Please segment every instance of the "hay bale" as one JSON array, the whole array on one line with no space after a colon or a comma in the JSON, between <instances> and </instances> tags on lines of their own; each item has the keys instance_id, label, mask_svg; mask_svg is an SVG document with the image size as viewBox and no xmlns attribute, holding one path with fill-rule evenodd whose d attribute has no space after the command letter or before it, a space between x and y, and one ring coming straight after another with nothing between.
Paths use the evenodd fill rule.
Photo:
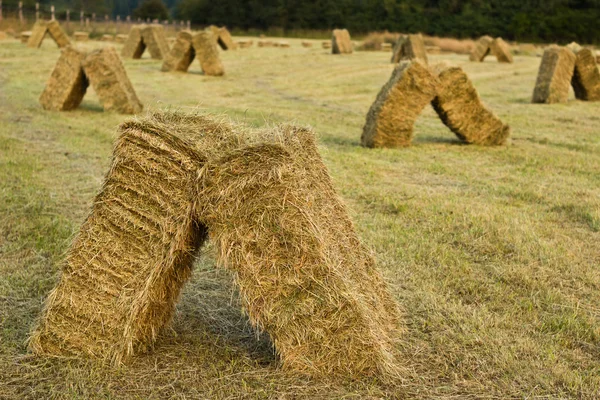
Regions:
<instances>
[{"instance_id":1,"label":"hay bale","mask_svg":"<svg viewBox=\"0 0 600 400\"><path fill-rule=\"evenodd\" d=\"M189 67L192 63L196 54L192 42L193 36L191 31L183 30L178 33L174 44L162 65L161 71L179 71L184 72L188 71Z\"/></svg>"},{"instance_id":2,"label":"hay bale","mask_svg":"<svg viewBox=\"0 0 600 400\"><path fill-rule=\"evenodd\" d=\"M426 65L428 64L427 52L426 51L422 35L420 34L409 34L402 43L401 60L417 60L421 62Z\"/></svg>"},{"instance_id":3,"label":"hay bale","mask_svg":"<svg viewBox=\"0 0 600 400\"><path fill-rule=\"evenodd\" d=\"M548 104L565 102L567 101L575 66L576 56L572 51L564 47L552 46L545 49L539 69L532 99L532 103L544 103Z\"/></svg>"},{"instance_id":4,"label":"hay bale","mask_svg":"<svg viewBox=\"0 0 600 400\"><path fill-rule=\"evenodd\" d=\"M48 22L43 20L38 20L34 25L32 29L31 34L28 40L27 45L29 47L36 48L40 47L47 32L48 28Z\"/></svg>"},{"instance_id":5,"label":"hay bale","mask_svg":"<svg viewBox=\"0 0 600 400\"><path fill-rule=\"evenodd\" d=\"M27 44L32 34L32 32L30 31L24 31L20 33L20 39L21 43Z\"/></svg>"},{"instance_id":6,"label":"hay bale","mask_svg":"<svg viewBox=\"0 0 600 400\"><path fill-rule=\"evenodd\" d=\"M289 48L290 46L289 42L285 41L281 41L277 42L277 43L276 47L285 48Z\"/></svg>"},{"instance_id":7,"label":"hay bale","mask_svg":"<svg viewBox=\"0 0 600 400\"><path fill-rule=\"evenodd\" d=\"M574 53L577 54L583 47L577 43L576 42L572 42L565 46L565 47L569 49Z\"/></svg>"},{"instance_id":8,"label":"hay bale","mask_svg":"<svg viewBox=\"0 0 600 400\"><path fill-rule=\"evenodd\" d=\"M225 73L223 65L221 61L217 47L217 41L215 40L214 33L210 30L205 30L193 36L193 40L192 42L198 59L205 75L216 76L221 76Z\"/></svg>"},{"instance_id":9,"label":"hay bale","mask_svg":"<svg viewBox=\"0 0 600 400\"><path fill-rule=\"evenodd\" d=\"M0 31L0 40L6 40L8 37L7 33L3 31Z\"/></svg>"},{"instance_id":10,"label":"hay bale","mask_svg":"<svg viewBox=\"0 0 600 400\"><path fill-rule=\"evenodd\" d=\"M142 40L148 51L150 52L151 58L161 60L165 58L169 52L169 47L166 41L164 31L164 27L159 24L152 24L150 25L146 25L141 31Z\"/></svg>"},{"instance_id":11,"label":"hay bale","mask_svg":"<svg viewBox=\"0 0 600 400\"><path fill-rule=\"evenodd\" d=\"M491 42L490 46L490 50L496 57L498 62L503 63L513 63L513 57L511 53L510 47L500 36Z\"/></svg>"},{"instance_id":12,"label":"hay bale","mask_svg":"<svg viewBox=\"0 0 600 400\"><path fill-rule=\"evenodd\" d=\"M485 35L480 38L476 43L474 48L470 55L470 61L483 62L485 58L491 51L491 43L493 42L493 38L489 36Z\"/></svg>"},{"instance_id":13,"label":"hay bale","mask_svg":"<svg viewBox=\"0 0 600 400\"><path fill-rule=\"evenodd\" d=\"M258 47L273 47L274 45L273 41L269 40L261 40L257 42Z\"/></svg>"},{"instance_id":14,"label":"hay bale","mask_svg":"<svg viewBox=\"0 0 600 400\"><path fill-rule=\"evenodd\" d=\"M392 45L389 43L382 43L381 46L381 51L388 52L392 51Z\"/></svg>"},{"instance_id":15,"label":"hay bale","mask_svg":"<svg viewBox=\"0 0 600 400\"><path fill-rule=\"evenodd\" d=\"M217 43L223 50L236 50L237 46L232 37L230 33L226 27L219 27L212 25L209 27L212 32Z\"/></svg>"},{"instance_id":16,"label":"hay bale","mask_svg":"<svg viewBox=\"0 0 600 400\"><path fill-rule=\"evenodd\" d=\"M285 369L297 371L318 377L340 376L358 379L373 375L398 378L395 350L398 333L398 310L371 256L361 243L344 206L336 193L326 168L319 155L312 131L292 127L281 127L268 134L274 142L241 148L206 164L199 174L199 196L198 219L208 230L211 241L217 247L217 264L233 271L244 308L253 326L268 333Z\"/></svg>"},{"instance_id":17,"label":"hay bale","mask_svg":"<svg viewBox=\"0 0 600 400\"><path fill-rule=\"evenodd\" d=\"M115 40L115 37L113 35L107 34L103 34L100 40L102 41L106 41L111 42Z\"/></svg>"},{"instance_id":18,"label":"hay bale","mask_svg":"<svg viewBox=\"0 0 600 400\"><path fill-rule=\"evenodd\" d=\"M139 113L143 107L137 96L120 59L114 47L108 47L103 49L94 51L89 54L83 62L84 71L100 100L105 111L113 110L120 113L129 114Z\"/></svg>"},{"instance_id":19,"label":"hay bale","mask_svg":"<svg viewBox=\"0 0 600 400\"><path fill-rule=\"evenodd\" d=\"M420 61L403 61L395 68L389 81L383 87L368 112L361 139L362 145L368 147L404 147L410 145L413 135L413 124L425 106L432 101L436 95L439 81Z\"/></svg>"},{"instance_id":20,"label":"hay bale","mask_svg":"<svg viewBox=\"0 0 600 400\"><path fill-rule=\"evenodd\" d=\"M437 46L425 46L425 47L427 54L441 54L442 52L442 51L441 47Z\"/></svg>"},{"instance_id":21,"label":"hay bale","mask_svg":"<svg viewBox=\"0 0 600 400\"><path fill-rule=\"evenodd\" d=\"M313 46L313 43L309 41L302 41L301 44L301 46L305 48L309 48Z\"/></svg>"},{"instance_id":22,"label":"hay bale","mask_svg":"<svg viewBox=\"0 0 600 400\"><path fill-rule=\"evenodd\" d=\"M460 67L444 67L437 68L438 76L440 83L436 97L432 100L432 106L439 116L443 123L463 141L470 144L487 145L500 145L505 144L510 134L510 127L506 125L496 116L483 105L477 91L467 76Z\"/></svg>"},{"instance_id":23,"label":"hay bale","mask_svg":"<svg viewBox=\"0 0 600 400\"><path fill-rule=\"evenodd\" d=\"M88 80L83 70L82 65L83 61L87 55L85 52L69 46L62 50L61 54L53 71L39 100L43 108L47 110L60 111L65 111L77 108L81 102L89 85Z\"/></svg>"},{"instance_id":24,"label":"hay bale","mask_svg":"<svg viewBox=\"0 0 600 400\"><path fill-rule=\"evenodd\" d=\"M334 29L332 34L332 38L331 43L332 54L351 54L353 51L353 47L350 35L347 29Z\"/></svg>"},{"instance_id":25,"label":"hay bale","mask_svg":"<svg viewBox=\"0 0 600 400\"><path fill-rule=\"evenodd\" d=\"M407 39L407 35L400 35L393 48L393 53L391 59L391 63L396 64L400 62L403 57L404 44Z\"/></svg>"},{"instance_id":26,"label":"hay bale","mask_svg":"<svg viewBox=\"0 0 600 400\"><path fill-rule=\"evenodd\" d=\"M77 31L78 32L74 32L73 37L74 35L74 39L76 42L87 41L89 40L89 34L90 33Z\"/></svg>"},{"instance_id":27,"label":"hay bale","mask_svg":"<svg viewBox=\"0 0 600 400\"><path fill-rule=\"evenodd\" d=\"M82 356L107 359L115 363L151 348L157 336L170 322L180 290L191 274L194 255L206 238L206 230L193 219L194 189L193 181L203 158L195 149L200 138L224 136L222 124L214 124L204 118L175 115L155 115L142 120L129 121L122 125L114 148L111 168L88 216L68 251L59 282L48 298L38 325L32 334L29 346L36 354Z\"/></svg>"},{"instance_id":28,"label":"hay bale","mask_svg":"<svg viewBox=\"0 0 600 400\"><path fill-rule=\"evenodd\" d=\"M68 37L61 28L59 23L55 20L47 22L47 30L49 34L57 44L59 48L63 48L70 45L70 41Z\"/></svg>"},{"instance_id":29,"label":"hay bale","mask_svg":"<svg viewBox=\"0 0 600 400\"><path fill-rule=\"evenodd\" d=\"M252 46L253 45L253 41L251 40L240 40L238 41L237 42L237 47L242 48L248 48Z\"/></svg>"},{"instance_id":30,"label":"hay bale","mask_svg":"<svg viewBox=\"0 0 600 400\"><path fill-rule=\"evenodd\" d=\"M128 35L120 34L119 34L115 36L115 42L118 43L125 43L127 41Z\"/></svg>"},{"instance_id":31,"label":"hay bale","mask_svg":"<svg viewBox=\"0 0 600 400\"><path fill-rule=\"evenodd\" d=\"M571 82L576 98L585 101L600 101L600 72L593 52L589 49L581 48L576 54L576 58L574 71Z\"/></svg>"},{"instance_id":32,"label":"hay bale","mask_svg":"<svg viewBox=\"0 0 600 400\"><path fill-rule=\"evenodd\" d=\"M146 47L146 45L142 37L142 30L147 26L144 24L140 25L135 25L131 27L128 37L125 43L121 53L121 57L127 58L140 59Z\"/></svg>"}]
</instances>

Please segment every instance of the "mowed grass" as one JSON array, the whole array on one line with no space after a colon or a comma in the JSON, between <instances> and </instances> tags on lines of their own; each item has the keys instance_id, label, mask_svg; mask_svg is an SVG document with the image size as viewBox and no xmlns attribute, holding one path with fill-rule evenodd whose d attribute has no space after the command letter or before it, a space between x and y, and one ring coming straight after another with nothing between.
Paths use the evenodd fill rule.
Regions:
<instances>
[{"instance_id":1,"label":"mowed grass","mask_svg":"<svg viewBox=\"0 0 600 400\"><path fill-rule=\"evenodd\" d=\"M511 145L493 149L462 145L428 107L416 125L414 145L407 149L362 149L359 141L367 110L392 71L388 52L360 52L347 56L332 56L318 46L302 49L299 40L290 40L291 49L253 48L221 53L227 74L224 78L203 77L196 62L188 74L160 72L160 62L148 59L124 61L131 80L147 110L172 109L218 113L258 127L287 121L312 126L319 136L321 154L365 244L371 249L403 312L402 361L405 377L393 385L371 380L355 382L310 379L281 370L265 334L256 335L243 316L228 273L216 269L210 247L204 250L178 305L172 329L161 336L153 352L138 356L129 364L116 368L92 361L36 358L27 353L26 340L49 292L57 282L64 253L88 212L108 168L117 125L130 117L104 112L91 89L79 110L61 113L43 111L37 100L60 53L48 39L40 50L29 49L15 41L0 42L0 398L233 398L599 398L600 383L600 104L575 101L557 105L529 105L540 58L517 56L513 65L498 64L491 56L482 64L467 62L467 56L447 55L430 56L432 62L447 60L465 68L487 105L513 128ZM89 42L87 48L105 45Z\"/></svg>"}]
</instances>

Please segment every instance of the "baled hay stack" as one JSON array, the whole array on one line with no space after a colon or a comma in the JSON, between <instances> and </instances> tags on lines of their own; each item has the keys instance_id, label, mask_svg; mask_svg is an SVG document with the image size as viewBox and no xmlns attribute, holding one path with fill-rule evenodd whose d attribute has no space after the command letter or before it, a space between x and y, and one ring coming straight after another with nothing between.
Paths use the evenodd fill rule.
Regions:
<instances>
[{"instance_id":1,"label":"baled hay stack","mask_svg":"<svg viewBox=\"0 0 600 400\"><path fill-rule=\"evenodd\" d=\"M114 39L115 39L113 35L108 34L104 34L101 38L101 41L114 41Z\"/></svg>"},{"instance_id":2,"label":"baled hay stack","mask_svg":"<svg viewBox=\"0 0 600 400\"><path fill-rule=\"evenodd\" d=\"M163 71L179 71L186 72L193 61L195 55L195 51L192 42L192 32L184 30L178 33L176 40L164 62L161 69Z\"/></svg>"},{"instance_id":3,"label":"baled hay stack","mask_svg":"<svg viewBox=\"0 0 600 400\"><path fill-rule=\"evenodd\" d=\"M427 65L428 61L427 54L424 43L423 38L421 34L409 34L403 42L402 45L401 60L417 60Z\"/></svg>"},{"instance_id":4,"label":"baled hay stack","mask_svg":"<svg viewBox=\"0 0 600 400\"><path fill-rule=\"evenodd\" d=\"M476 43L475 47L470 55L470 61L483 62L484 58L491 52L491 43L493 42L493 38L489 36L485 35L480 38Z\"/></svg>"},{"instance_id":5,"label":"baled hay stack","mask_svg":"<svg viewBox=\"0 0 600 400\"><path fill-rule=\"evenodd\" d=\"M273 42L269 40L259 40L257 43L258 47L273 47Z\"/></svg>"},{"instance_id":6,"label":"baled hay stack","mask_svg":"<svg viewBox=\"0 0 600 400\"><path fill-rule=\"evenodd\" d=\"M392 45L389 43L382 43L381 46L381 50L385 52L393 51L392 50Z\"/></svg>"},{"instance_id":7,"label":"baled hay stack","mask_svg":"<svg viewBox=\"0 0 600 400\"><path fill-rule=\"evenodd\" d=\"M39 48L41 45L47 32L55 42L59 48L67 47L70 43L68 38L61 28L59 24L56 20L52 21L44 21L40 20L35 23L30 37L27 43L28 47Z\"/></svg>"},{"instance_id":8,"label":"baled hay stack","mask_svg":"<svg viewBox=\"0 0 600 400\"><path fill-rule=\"evenodd\" d=\"M442 51L441 47L437 46L427 46L425 47L427 54L441 54L442 52Z\"/></svg>"},{"instance_id":9,"label":"baled hay stack","mask_svg":"<svg viewBox=\"0 0 600 400\"><path fill-rule=\"evenodd\" d=\"M350 35L347 29L334 29L333 31L331 45L332 50L332 54L351 54L353 51L353 47Z\"/></svg>"},{"instance_id":10,"label":"baled hay stack","mask_svg":"<svg viewBox=\"0 0 600 400\"><path fill-rule=\"evenodd\" d=\"M368 113L361 139L363 146L370 147L404 147L410 145L413 135L413 124L425 106L436 96L439 83L438 79L420 61L403 61L395 68L390 79L379 93Z\"/></svg>"},{"instance_id":11,"label":"baled hay stack","mask_svg":"<svg viewBox=\"0 0 600 400\"><path fill-rule=\"evenodd\" d=\"M600 72L596 60L592 51L588 49L583 48L576 53L576 59L574 72L571 83L577 99L588 101L600 101Z\"/></svg>"},{"instance_id":12,"label":"baled hay stack","mask_svg":"<svg viewBox=\"0 0 600 400\"><path fill-rule=\"evenodd\" d=\"M302 47L309 48L313 46L313 43L308 41L302 41L301 43Z\"/></svg>"},{"instance_id":13,"label":"baled hay stack","mask_svg":"<svg viewBox=\"0 0 600 400\"><path fill-rule=\"evenodd\" d=\"M240 40L237 42L237 46L240 48L248 48L252 46L253 45L253 41L251 40Z\"/></svg>"},{"instance_id":14,"label":"baled hay stack","mask_svg":"<svg viewBox=\"0 0 600 400\"><path fill-rule=\"evenodd\" d=\"M443 122L447 126L463 141L467 143L482 145L503 145L510 135L510 127L506 125L483 105L477 92L468 77L460 67L440 67L438 70L440 83L437 94L431 104Z\"/></svg>"},{"instance_id":15,"label":"baled hay stack","mask_svg":"<svg viewBox=\"0 0 600 400\"><path fill-rule=\"evenodd\" d=\"M230 33L226 27L221 27L221 28L211 25L210 28L218 45L224 50L236 50L237 46L232 37Z\"/></svg>"},{"instance_id":16,"label":"baled hay stack","mask_svg":"<svg viewBox=\"0 0 600 400\"><path fill-rule=\"evenodd\" d=\"M499 38L494 39L490 45L490 49L492 53L496 56L498 62L505 63L513 63L513 57L511 53L510 47L501 37L497 37Z\"/></svg>"},{"instance_id":17,"label":"baled hay stack","mask_svg":"<svg viewBox=\"0 0 600 400\"><path fill-rule=\"evenodd\" d=\"M89 40L89 33L85 32L74 32L74 34L73 35L76 42L87 41Z\"/></svg>"},{"instance_id":18,"label":"baled hay stack","mask_svg":"<svg viewBox=\"0 0 600 400\"><path fill-rule=\"evenodd\" d=\"M47 110L60 111L72 110L78 107L84 96L89 83L82 68L82 64L87 54L70 46L63 49L60 57L51 75L39 100L43 108Z\"/></svg>"},{"instance_id":19,"label":"baled hay stack","mask_svg":"<svg viewBox=\"0 0 600 400\"><path fill-rule=\"evenodd\" d=\"M125 43L121 53L122 57L127 58L140 59L146 47L146 45L142 38L142 30L147 26L143 24L141 25L135 25L131 27L128 37Z\"/></svg>"},{"instance_id":20,"label":"baled hay stack","mask_svg":"<svg viewBox=\"0 0 600 400\"><path fill-rule=\"evenodd\" d=\"M321 44L322 48L325 49L330 49L332 44L331 41L323 41Z\"/></svg>"},{"instance_id":21,"label":"baled hay stack","mask_svg":"<svg viewBox=\"0 0 600 400\"><path fill-rule=\"evenodd\" d=\"M27 44L32 34L32 32L30 31L23 31L22 33L21 31L20 37L21 43Z\"/></svg>"},{"instance_id":22,"label":"baled hay stack","mask_svg":"<svg viewBox=\"0 0 600 400\"><path fill-rule=\"evenodd\" d=\"M565 47L551 46L545 50L543 55L538 73L532 100L533 103L559 103L567 101L572 78L574 72L576 57L572 51Z\"/></svg>"},{"instance_id":23,"label":"baled hay stack","mask_svg":"<svg viewBox=\"0 0 600 400\"><path fill-rule=\"evenodd\" d=\"M47 28L49 34L54 40L57 44L60 49L67 46L71 43L68 37L61 28L59 23L55 20L51 21L48 21Z\"/></svg>"},{"instance_id":24,"label":"baled hay stack","mask_svg":"<svg viewBox=\"0 0 600 400\"><path fill-rule=\"evenodd\" d=\"M407 35L400 35L393 48L393 52L391 60L392 63L395 64L399 63L403 57L404 43L405 43L407 39Z\"/></svg>"},{"instance_id":25,"label":"baled hay stack","mask_svg":"<svg viewBox=\"0 0 600 400\"><path fill-rule=\"evenodd\" d=\"M84 71L103 105L105 111L113 110L120 113L131 114L139 113L143 107L137 96L120 59L114 47L109 47L91 52L86 58L83 63Z\"/></svg>"},{"instance_id":26,"label":"baled hay stack","mask_svg":"<svg viewBox=\"0 0 600 400\"><path fill-rule=\"evenodd\" d=\"M280 41L277 43L277 47L284 48L289 48L290 46L289 42L285 41Z\"/></svg>"},{"instance_id":27,"label":"baled hay stack","mask_svg":"<svg viewBox=\"0 0 600 400\"><path fill-rule=\"evenodd\" d=\"M198 218L208 229L211 241L217 249L218 264L233 271L244 308L254 326L268 333L285 368L320 377L338 375L359 379L369 375L398 376L394 350L398 332L398 315L397 308L368 251L362 246L343 204L337 196L326 168L318 153L313 134L307 130L291 127L281 127L269 135L275 138L274 143L244 147L206 165L200 172Z\"/></svg>"},{"instance_id":28,"label":"baled hay stack","mask_svg":"<svg viewBox=\"0 0 600 400\"><path fill-rule=\"evenodd\" d=\"M221 124L212 124L198 118L166 115L128 122L120 126L120 134L113 152L112 165L90 213L68 251L60 281L48 298L41 319L30 340L30 347L36 354L85 356L108 359L115 363L151 347L159 332L170 322L181 287L190 276L194 255L206 238L206 230L193 219L194 189L193 181L204 158L194 150L199 138L223 136Z\"/></svg>"},{"instance_id":29,"label":"baled hay stack","mask_svg":"<svg viewBox=\"0 0 600 400\"><path fill-rule=\"evenodd\" d=\"M575 42L572 42L565 46L566 47L576 54L583 48L582 46Z\"/></svg>"},{"instance_id":30,"label":"baled hay stack","mask_svg":"<svg viewBox=\"0 0 600 400\"><path fill-rule=\"evenodd\" d=\"M7 36L6 32L2 31L0 31L0 40L5 40L8 38L8 34Z\"/></svg>"},{"instance_id":31,"label":"baled hay stack","mask_svg":"<svg viewBox=\"0 0 600 400\"><path fill-rule=\"evenodd\" d=\"M151 58L161 60L165 58L169 52L169 47L166 41L163 26L159 24L151 24L144 27L141 32L143 42L146 47L150 52Z\"/></svg>"},{"instance_id":32,"label":"baled hay stack","mask_svg":"<svg viewBox=\"0 0 600 400\"><path fill-rule=\"evenodd\" d=\"M125 43L129 35L119 34L115 36L115 42L120 43Z\"/></svg>"},{"instance_id":33,"label":"baled hay stack","mask_svg":"<svg viewBox=\"0 0 600 400\"><path fill-rule=\"evenodd\" d=\"M224 68L219 55L215 38L211 30L205 30L193 36L193 45L196 52L196 56L200 63L202 69L206 75L216 76L220 76L224 75Z\"/></svg>"}]
</instances>

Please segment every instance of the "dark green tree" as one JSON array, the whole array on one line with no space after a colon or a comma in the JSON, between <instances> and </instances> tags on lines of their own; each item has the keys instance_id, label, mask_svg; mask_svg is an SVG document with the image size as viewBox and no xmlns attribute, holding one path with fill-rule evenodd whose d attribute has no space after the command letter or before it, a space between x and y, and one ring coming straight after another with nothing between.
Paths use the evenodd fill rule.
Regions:
<instances>
[{"instance_id":1,"label":"dark green tree","mask_svg":"<svg viewBox=\"0 0 600 400\"><path fill-rule=\"evenodd\" d=\"M169 13L167 6L160 0L144 0L138 8L133 11L133 17L145 19L150 18L151 20L155 19L162 20L168 19Z\"/></svg>"}]
</instances>

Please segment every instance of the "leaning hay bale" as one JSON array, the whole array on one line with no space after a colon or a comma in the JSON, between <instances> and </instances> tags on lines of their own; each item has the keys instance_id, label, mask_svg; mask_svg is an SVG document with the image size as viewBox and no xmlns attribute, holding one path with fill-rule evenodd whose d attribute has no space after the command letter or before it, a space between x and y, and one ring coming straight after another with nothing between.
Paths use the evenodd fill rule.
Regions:
<instances>
[{"instance_id":1,"label":"leaning hay bale","mask_svg":"<svg viewBox=\"0 0 600 400\"><path fill-rule=\"evenodd\" d=\"M212 25L209 28L212 32L214 34L214 38L219 46L224 50L236 50L237 46L232 37L230 33L226 27L219 27Z\"/></svg>"},{"instance_id":2,"label":"leaning hay bale","mask_svg":"<svg viewBox=\"0 0 600 400\"><path fill-rule=\"evenodd\" d=\"M496 116L483 105L476 90L468 77L460 67L442 67L437 71L440 82L437 94L431 104L440 117L443 123L463 141L467 143L482 145L503 145L510 135L510 127L506 125Z\"/></svg>"},{"instance_id":3,"label":"leaning hay bale","mask_svg":"<svg viewBox=\"0 0 600 400\"><path fill-rule=\"evenodd\" d=\"M220 76L224 75L224 68L219 55L215 38L211 30L205 30L193 36L193 45L202 69L206 75L216 76Z\"/></svg>"},{"instance_id":4,"label":"leaning hay bale","mask_svg":"<svg viewBox=\"0 0 600 400\"><path fill-rule=\"evenodd\" d=\"M258 47L273 47L274 45L273 41L267 40L259 40L257 43Z\"/></svg>"},{"instance_id":5,"label":"leaning hay bale","mask_svg":"<svg viewBox=\"0 0 600 400\"><path fill-rule=\"evenodd\" d=\"M85 32L74 32L73 37L74 35L74 39L76 42L87 41L89 40L89 33Z\"/></svg>"},{"instance_id":6,"label":"leaning hay bale","mask_svg":"<svg viewBox=\"0 0 600 400\"><path fill-rule=\"evenodd\" d=\"M548 104L566 102L568 98L569 90L575 66L576 56L572 51L564 47L552 46L547 48L544 52L539 69L532 99L532 103L544 103Z\"/></svg>"},{"instance_id":7,"label":"leaning hay bale","mask_svg":"<svg viewBox=\"0 0 600 400\"><path fill-rule=\"evenodd\" d=\"M253 45L253 41L251 40L240 40L238 41L237 42L237 47L242 48L248 48L252 46Z\"/></svg>"},{"instance_id":8,"label":"leaning hay bale","mask_svg":"<svg viewBox=\"0 0 600 400\"><path fill-rule=\"evenodd\" d=\"M407 39L407 35L400 35L395 43L393 48L393 52L391 60L392 63L395 64L399 63L403 57L404 43L405 43Z\"/></svg>"},{"instance_id":9,"label":"leaning hay bale","mask_svg":"<svg viewBox=\"0 0 600 400\"><path fill-rule=\"evenodd\" d=\"M176 40L169 53L163 63L161 70L164 71L179 71L186 72L193 61L195 57L195 51L192 42L192 31L183 30L178 33Z\"/></svg>"},{"instance_id":10,"label":"leaning hay bale","mask_svg":"<svg viewBox=\"0 0 600 400\"><path fill-rule=\"evenodd\" d=\"M485 35L480 38L476 43L474 48L470 55L470 61L482 62L485 58L491 51L491 43L493 42L493 38L489 36Z\"/></svg>"},{"instance_id":11,"label":"leaning hay bale","mask_svg":"<svg viewBox=\"0 0 600 400\"><path fill-rule=\"evenodd\" d=\"M330 49L332 44L331 41L323 41L321 44L322 48L325 49Z\"/></svg>"},{"instance_id":12,"label":"leaning hay bale","mask_svg":"<svg viewBox=\"0 0 600 400\"><path fill-rule=\"evenodd\" d=\"M593 52L589 49L581 48L576 54L576 59L574 72L571 83L577 99L588 101L600 101L600 72L595 58Z\"/></svg>"},{"instance_id":13,"label":"leaning hay bale","mask_svg":"<svg viewBox=\"0 0 600 400\"><path fill-rule=\"evenodd\" d=\"M32 34L32 32L30 31L24 31L20 33L20 39L21 43L27 44Z\"/></svg>"},{"instance_id":14,"label":"leaning hay bale","mask_svg":"<svg viewBox=\"0 0 600 400\"><path fill-rule=\"evenodd\" d=\"M81 65L87 54L70 46L62 50L61 54L53 71L39 100L43 108L47 110L62 111L71 110L77 108L81 102L86 92L89 83Z\"/></svg>"},{"instance_id":15,"label":"leaning hay bale","mask_svg":"<svg viewBox=\"0 0 600 400\"><path fill-rule=\"evenodd\" d=\"M426 51L422 35L420 34L409 34L403 42L402 45L401 60L417 60L421 62L426 65L428 64L427 52Z\"/></svg>"},{"instance_id":16,"label":"leaning hay bale","mask_svg":"<svg viewBox=\"0 0 600 400\"><path fill-rule=\"evenodd\" d=\"M505 63L513 63L513 57L511 53L510 47L500 36L491 42L490 46L490 50L496 57L498 62Z\"/></svg>"},{"instance_id":17,"label":"leaning hay bale","mask_svg":"<svg viewBox=\"0 0 600 400\"><path fill-rule=\"evenodd\" d=\"M381 51L388 52L392 51L392 45L389 43L382 43L381 46Z\"/></svg>"},{"instance_id":18,"label":"leaning hay bale","mask_svg":"<svg viewBox=\"0 0 600 400\"><path fill-rule=\"evenodd\" d=\"M36 48L40 47L47 32L48 28L48 21L38 20L34 25L32 29L30 37L27 43L28 47Z\"/></svg>"},{"instance_id":19,"label":"leaning hay bale","mask_svg":"<svg viewBox=\"0 0 600 400\"><path fill-rule=\"evenodd\" d=\"M116 38L112 35L108 34L104 34L101 38L100 40L103 41L114 41L115 39Z\"/></svg>"},{"instance_id":20,"label":"leaning hay bale","mask_svg":"<svg viewBox=\"0 0 600 400\"><path fill-rule=\"evenodd\" d=\"M142 30L147 26L143 24L141 25L135 25L131 27L128 37L121 52L121 56L125 58L130 58L137 59L141 58L146 46L142 37Z\"/></svg>"},{"instance_id":21,"label":"leaning hay bale","mask_svg":"<svg viewBox=\"0 0 600 400\"><path fill-rule=\"evenodd\" d=\"M397 378L398 368L394 352L398 333L398 310L371 256L361 243L345 208L335 191L325 165L319 157L313 133L302 128L280 127L270 134L270 143L244 147L206 164L199 174L199 196L198 219L207 227L211 241L217 249L217 264L233 271L244 308L253 326L268 333L282 362L283 368L321 377L336 375L357 379L372 375Z\"/></svg>"},{"instance_id":22,"label":"leaning hay bale","mask_svg":"<svg viewBox=\"0 0 600 400\"><path fill-rule=\"evenodd\" d=\"M427 46L425 47L427 54L440 54L442 53L442 49L438 46Z\"/></svg>"},{"instance_id":23,"label":"leaning hay bale","mask_svg":"<svg viewBox=\"0 0 600 400\"><path fill-rule=\"evenodd\" d=\"M199 141L212 139L214 144L206 146L214 152L229 130L223 128L223 123L215 123L205 117L164 114L127 122L120 127L120 133L113 151L112 165L90 213L68 251L59 282L46 301L43 313L30 341L30 347L36 354L84 356L111 360L115 363L151 348L157 336L170 322L180 290L190 275L195 254L206 238L206 229L193 220L193 205L196 199L194 180L205 157L195 149Z\"/></svg>"},{"instance_id":24,"label":"leaning hay bale","mask_svg":"<svg viewBox=\"0 0 600 400\"><path fill-rule=\"evenodd\" d=\"M160 60L164 59L169 52L169 47L166 41L164 31L164 27L159 24L152 24L150 25L146 25L141 31L142 39L144 44L150 53L151 58Z\"/></svg>"},{"instance_id":25,"label":"leaning hay bale","mask_svg":"<svg viewBox=\"0 0 600 400\"><path fill-rule=\"evenodd\" d=\"M420 61L403 61L395 68L389 81L383 87L368 112L361 139L363 146L370 147L402 147L409 146L412 140L414 123L425 106L432 101L436 94L439 81Z\"/></svg>"},{"instance_id":26,"label":"leaning hay bale","mask_svg":"<svg viewBox=\"0 0 600 400\"><path fill-rule=\"evenodd\" d=\"M119 34L115 36L115 42L120 43L125 43L129 35Z\"/></svg>"},{"instance_id":27,"label":"leaning hay bale","mask_svg":"<svg viewBox=\"0 0 600 400\"><path fill-rule=\"evenodd\" d=\"M47 22L47 30L49 34L57 44L60 49L67 46L71 43L68 37L61 28L59 23L55 20Z\"/></svg>"},{"instance_id":28,"label":"leaning hay bale","mask_svg":"<svg viewBox=\"0 0 600 400\"><path fill-rule=\"evenodd\" d=\"M583 47L577 43L576 42L572 42L565 46L565 47L569 49L574 53L577 54Z\"/></svg>"},{"instance_id":29,"label":"leaning hay bale","mask_svg":"<svg viewBox=\"0 0 600 400\"><path fill-rule=\"evenodd\" d=\"M350 35L347 29L334 29L332 35L332 39L331 44L332 54L351 54L353 51L353 47Z\"/></svg>"},{"instance_id":30,"label":"leaning hay bale","mask_svg":"<svg viewBox=\"0 0 600 400\"><path fill-rule=\"evenodd\" d=\"M129 114L139 113L143 107L137 96L120 59L114 47L109 47L91 52L83 62L83 67L86 75L103 105L104 110L108 111L113 110L120 113Z\"/></svg>"},{"instance_id":31,"label":"leaning hay bale","mask_svg":"<svg viewBox=\"0 0 600 400\"><path fill-rule=\"evenodd\" d=\"M289 42L285 41L281 41L277 42L277 47L284 48L289 48L290 46Z\"/></svg>"},{"instance_id":32,"label":"leaning hay bale","mask_svg":"<svg viewBox=\"0 0 600 400\"><path fill-rule=\"evenodd\" d=\"M309 41L302 41L301 44L302 47L309 48L313 46L313 43Z\"/></svg>"}]
</instances>

